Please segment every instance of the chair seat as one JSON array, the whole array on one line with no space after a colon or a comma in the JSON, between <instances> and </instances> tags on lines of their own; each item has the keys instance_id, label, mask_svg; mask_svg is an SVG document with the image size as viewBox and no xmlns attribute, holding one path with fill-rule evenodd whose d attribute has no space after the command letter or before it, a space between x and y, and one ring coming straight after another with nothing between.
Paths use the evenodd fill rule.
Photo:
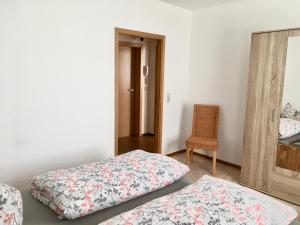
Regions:
<instances>
[{"instance_id":1,"label":"chair seat","mask_svg":"<svg viewBox=\"0 0 300 225\"><path fill-rule=\"evenodd\" d=\"M198 148L202 148L202 149L215 151L217 150L218 142L216 138L208 138L193 136L192 136L187 139L186 144L187 147Z\"/></svg>"}]
</instances>

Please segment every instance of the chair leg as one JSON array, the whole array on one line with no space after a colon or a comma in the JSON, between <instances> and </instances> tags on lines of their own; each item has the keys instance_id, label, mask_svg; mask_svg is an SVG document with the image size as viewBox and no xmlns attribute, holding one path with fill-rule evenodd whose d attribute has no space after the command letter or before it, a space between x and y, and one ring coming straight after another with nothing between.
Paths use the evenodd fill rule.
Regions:
<instances>
[{"instance_id":1,"label":"chair leg","mask_svg":"<svg viewBox=\"0 0 300 225\"><path fill-rule=\"evenodd\" d=\"M188 146L186 149L186 165L189 165L190 161L190 149Z\"/></svg>"},{"instance_id":2,"label":"chair leg","mask_svg":"<svg viewBox=\"0 0 300 225\"><path fill-rule=\"evenodd\" d=\"M190 161L193 162L194 149L192 148L191 147L190 156Z\"/></svg>"},{"instance_id":3,"label":"chair leg","mask_svg":"<svg viewBox=\"0 0 300 225\"><path fill-rule=\"evenodd\" d=\"M216 163L217 155L217 151L213 151L213 164L212 173L215 177L216 173Z\"/></svg>"}]
</instances>

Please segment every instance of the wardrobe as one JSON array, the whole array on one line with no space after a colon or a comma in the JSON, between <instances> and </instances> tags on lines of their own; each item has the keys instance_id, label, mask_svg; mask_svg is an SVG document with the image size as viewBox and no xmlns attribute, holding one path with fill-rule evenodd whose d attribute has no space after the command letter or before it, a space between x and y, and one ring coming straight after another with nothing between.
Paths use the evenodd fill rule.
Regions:
<instances>
[{"instance_id":1,"label":"wardrobe","mask_svg":"<svg viewBox=\"0 0 300 225\"><path fill-rule=\"evenodd\" d=\"M292 47L291 42L299 41L300 46L300 29L294 29L271 31L253 33L252 36L250 62L250 68L248 84L248 92L246 108L244 140L242 165L241 182L244 185L291 202L300 206L300 173L299 175L300 157L292 156L300 153L300 148L292 146L286 150L282 154L283 149L279 139L279 130L281 122L283 103L283 95L285 86L286 70L287 60L296 61L288 54L288 48ZM291 160L296 164L295 169L282 165L290 163L285 160ZM298 81L295 85L299 85L298 89L300 94L300 71ZM300 70L300 58L298 58L298 64ZM300 53L300 47L299 51L295 51L295 49L289 49Z\"/></svg>"}]
</instances>

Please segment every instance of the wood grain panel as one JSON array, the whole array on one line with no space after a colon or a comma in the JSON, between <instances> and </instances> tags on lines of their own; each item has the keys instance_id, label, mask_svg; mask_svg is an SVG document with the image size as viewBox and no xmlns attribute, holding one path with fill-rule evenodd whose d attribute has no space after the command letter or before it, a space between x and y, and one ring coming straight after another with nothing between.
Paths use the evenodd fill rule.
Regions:
<instances>
[{"instance_id":1,"label":"wood grain panel","mask_svg":"<svg viewBox=\"0 0 300 225\"><path fill-rule=\"evenodd\" d=\"M289 145L278 144L277 155L276 162L276 166L279 167L293 171L300 172L300 148L298 147L293 146Z\"/></svg>"},{"instance_id":2,"label":"wood grain panel","mask_svg":"<svg viewBox=\"0 0 300 225\"><path fill-rule=\"evenodd\" d=\"M300 186L300 182L299 178L290 176L282 176L284 175L274 173L272 176L271 180L272 184L270 190L267 192L269 192L276 197L289 201L297 205L300 205L300 192L299 194Z\"/></svg>"},{"instance_id":3,"label":"wood grain panel","mask_svg":"<svg viewBox=\"0 0 300 225\"><path fill-rule=\"evenodd\" d=\"M288 33L293 32L291 33L293 36L294 32L293 34L294 30L295 32L299 32L300 31L300 27L297 27L293 28L286 28L282 29L268 30L263 31L253 32L253 34L270 33L277 32L282 32L286 31L284 32L290 32ZM300 36L300 35L296 35L299 36Z\"/></svg>"},{"instance_id":4,"label":"wood grain panel","mask_svg":"<svg viewBox=\"0 0 300 225\"><path fill-rule=\"evenodd\" d=\"M162 133L163 108L163 96L164 78L163 73L164 75L164 65L163 67L165 58L164 54L165 50L165 40L164 38L157 42L156 53L156 65L155 72L156 70L155 77L155 109L154 122L155 142L155 146L158 152L161 153Z\"/></svg>"},{"instance_id":5,"label":"wood grain panel","mask_svg":"<svg viewBox=\"0 0 300 225\"><path fill-rule=\"evenodd\" d=\"M276 43L277 48L273 51L277 52L276 57L272 63L274 69L273 69L272 73L277 76L277 80L272 80L272 87L270 95L271 103L273 105L275 112L269 116L274 118L269 129L270 131L268 136L269 140L269 144L268 149L270 156L268 164L268 172L269 178L267 191L275 196L300 205L300 181L299 177L291 176L279 174L276 171L277 144L278 138L279 124L279 120L282 107L282 100L284 84L285 72L286 61L287 53L288 39L291 34L289 30L284 32L277 32L277 36ZM294 29L292 32L294 34L298 32Z\"/></svg>"},{"instance_id":6,"label":"wood grain panel","mask_svg":"<svg viewBox=\"0 0 300 225\"><path fill-rule=\"evenodd\" d=\"M141 84L141 48L132 47L131 49L132 61L131 67L132 77L132 82L131 87L134 89L132 103L132 129L131 134L136 137L142 136L141 135Z\"/></svg>"},{"instance_id":7,"label":"wood grain panel","mask_svg":"<svg viewBox=\"0 0 300 225\"><path fill-rule=\"evenodd\" d=\"M131 122L132 118L131 105L131 92L129 91L131 88L131 48L129 47L120 47L119 56L119 83L118 81L119 91L118 95L119 100L119 104L118 111L119 109L118 118L119 122L118 137L123 137L130 136L131 134Z\"/></svg>"},{"instance_id":8,"label":"wood grain panel","mask_svg":"<svg viewBox=\"0 0 300 225\"><path fill-rule=\"evenodd\" d=\"M290 30L289 33L289 37L291 37L300 36L300 29L292 29L294 30Z\"/></svg>"},{"instance_id":9,"label":"wood grain panel","mask_svg":"<svg viewBox=\"0 0 300 225\"><path fill-rule=\"evenodd\" d=\"M244 150L241 177L241 182L259 189L266 189L265 173L266 171L264 160L265 152L260 150L266 146L265 139L265 134L267 130L268 122L266 111L260 106L267 104L266 94L269 90L269 87L264 85L268 82L270 76L268 64L269 59L271 55L272 47L270 42L271 38L271 34L267 33L262 34L253 34L252 39L250 62L250 71L248 85L248 94L246 110L244 141Z\"/></svg>"},{"instance_id":10,"label":"wood grain panel","mask_svg":"<svg viewBox=\"0 0 300 225\"><path fill-rule=\"evenodd\" d=\"M285 74L286 60L288 41L288 32L285 31L281 32L277 32L271 33L272 36L271 43L274 43L272 52L273 54L272 60L269 61L269 66L270 68L269 73L271 74L269 82L270 90L269 94L267 97L269 101L267 109L268 119L268 124L266 136L267 142L266 140L267 145L265 146L266 154L265 160L264 162L267 166L267 191L271 192L272 182L274 176L274 172L276 164L277 149L277 145L279 128L279 120L281 112L282 99L284 80Z\"/></svg>"},{"instance_id":11,"label":"wood grain panel","mask_svg":"<svg viewBox=\"0 0 300 225\"><path fill-rule=\"evenodd\" d=\"M146 32L137 31L123 28L115 28L115 29L117 33L126 35L134 37L140 37L159 40L165 39L165 36L157 34L150 33Z\"/></svg>"},{"instance_id":12,"label":"wood grain panel","mask_svg":"<svg viewBox=\"0 0 300 225\"><path fill-rule=\"evenodd\" d=\"M278 128L279 108L281 104L279 100L279 88L281 85L283 75L282 73L285 63L286 54L283 50L286 46L287 37L286 32L271 33L253 34L251 51L248 96L246 112L244 140L244 147L243 164L241 176L241 182L259 189L266 191L268 190L269 181L270 165L266 162L271 160L274 150L274 139L278 134ZM274 165L271 162L271 167Z\"/></svg>"},{"instance_id":13,"label":"wood grain panel","mask_svg":"<svg viewBox=\"0 0 300 225\"><path fill-rule=\"evenodd\" d=\"M242 162L241 183L251 187L295 203L300 205L300 183L299 176L294 176L281 170L276 167L277 147L280 114L284 80L288 40L289 36L299 35L299 31L294 30L290 31L282 31L272 32L254 33L252 37L248 91L245 122L244 141L244 152Z\"/></svg>"}]
</instances>

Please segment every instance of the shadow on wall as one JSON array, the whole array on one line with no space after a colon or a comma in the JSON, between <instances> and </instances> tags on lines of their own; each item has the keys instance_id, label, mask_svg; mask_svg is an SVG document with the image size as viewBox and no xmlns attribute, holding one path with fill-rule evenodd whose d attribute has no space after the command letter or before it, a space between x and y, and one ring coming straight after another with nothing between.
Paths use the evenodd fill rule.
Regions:
<instances>
[{"instance_id":1,"label":"shadow on wall","mask_svg":"<svg viewBox=\"0 0 300 225\"><path fill-rule=\"evenodd\" d=\"M28 162L28 161L21 165L20 164L16 165L12 165L8 168L14 168L9 171L0 171L6 174L8 173L12 175L8 176L12 179L3 181L17 188L22 191L27 190L30 186L31 181L33 176L39 175L46 172L53 170L70 168L71 167L75 167L86 163L93 162L101 160L101 157L99 157L99 152L102 152L98 149L91 148L89 149L84 149L76 153L68 154L62 154L54 156L50 158L35 159L34 162Z\"/></svg>"},{"instance_id":2,"label":"shadow on wall","mask_svg":"<svg viewBox=\"0 0 300 225\"><path fill-rule=\"evenodd\" d=\"M193 115L193 111L194 105L193 103L189 103L188 105L187 102L184 106L185 116L185 121L182 121L182 125L180 126L184 127L183 126L185 127L185 131L186 135L185 140L189 137L191 136L192 132Z\"/></svg>"},{"instance_id":3,"label":"shadow on wall","mask_svg":"<svg viewBox=\"0 0 300 225\"><path fill-rule=\"evenodd\" d=\"M182 107L180 123L180 127L179 136L172 139L166 144L167 148L168 154L171 153L184 149L185 149L185 144L186 140L191 134L192 120L190 120L190 116L193 110L193 106L189 104L185 103L183 107ZM180 146L179 148L178 150L178 146Z\"/></svg>"}]
</instances>

